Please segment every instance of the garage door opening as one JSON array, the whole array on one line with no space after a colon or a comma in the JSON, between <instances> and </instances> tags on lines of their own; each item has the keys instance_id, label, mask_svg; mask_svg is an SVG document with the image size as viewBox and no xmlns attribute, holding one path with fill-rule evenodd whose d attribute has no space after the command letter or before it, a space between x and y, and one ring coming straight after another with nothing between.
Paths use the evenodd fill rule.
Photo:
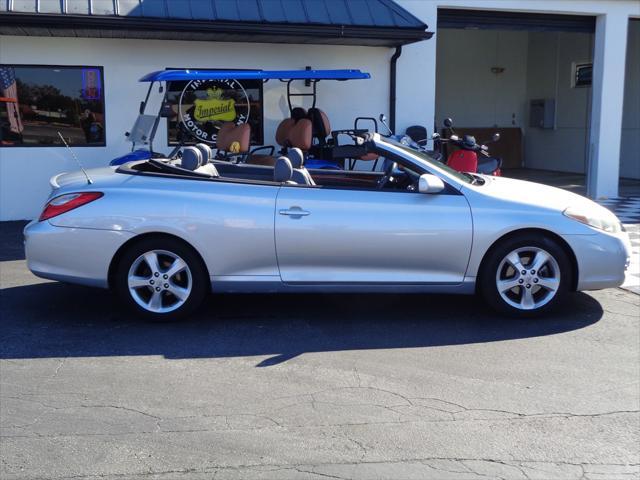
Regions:
<instances>
[{"instance_id":1,"label":"garage door opening","mask_svg":"<svg viewBox=\"0 0 640 480\"><path fill-rule=\"evenodd\" d=\"M503 136L499 142L491 145L491 152L504 160L503 175L555 184L584 194L588 169L591 102L591 79L594 45L595 17L589 17L452 10L439 10L437 48L436 119L439 129L443 118L452 116L457 134L473 134L478 141L488 138L496 131Z\"/></svg>"}]
</instances>

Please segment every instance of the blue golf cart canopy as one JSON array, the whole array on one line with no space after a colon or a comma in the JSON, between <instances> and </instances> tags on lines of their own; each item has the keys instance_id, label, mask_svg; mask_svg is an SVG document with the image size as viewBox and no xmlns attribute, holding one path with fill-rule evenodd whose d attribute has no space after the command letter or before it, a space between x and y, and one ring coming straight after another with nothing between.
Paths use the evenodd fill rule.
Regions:
<instances>
[{"instance_id":1,"label":"blue golf cart canopy","mask_svg":"<svg viewBox=\"0 0 640 480\"><path fill-rule=\"evenodd\" d=\"M238 80L267 80L271 79L286 80L336 80L369 79L371 74L357 70L349 70L345 69L341 70L192 70L188 70L164 70L152 72L142 77L139 82L171 81L214 80L225 80L229 79Z\"/></svg>"}]
</instances>

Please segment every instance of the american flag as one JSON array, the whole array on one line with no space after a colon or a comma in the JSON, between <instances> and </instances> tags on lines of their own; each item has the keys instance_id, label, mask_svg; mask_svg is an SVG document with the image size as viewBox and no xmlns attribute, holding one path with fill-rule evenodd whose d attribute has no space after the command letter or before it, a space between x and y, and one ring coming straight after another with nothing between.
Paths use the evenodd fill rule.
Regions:
<instances>
[{"instance_id":1,"label":"american flag","mask_svg":"<svg viewBox=\"0 0 640 480\"><path fill-rule=\"evenodd\" d=\"M17 133L21 133L24 129L19 111L18 96L15 74L13 67L0 66L0 101L6 103L9 122L11 131Z\"/></svg>"}]
</instances>

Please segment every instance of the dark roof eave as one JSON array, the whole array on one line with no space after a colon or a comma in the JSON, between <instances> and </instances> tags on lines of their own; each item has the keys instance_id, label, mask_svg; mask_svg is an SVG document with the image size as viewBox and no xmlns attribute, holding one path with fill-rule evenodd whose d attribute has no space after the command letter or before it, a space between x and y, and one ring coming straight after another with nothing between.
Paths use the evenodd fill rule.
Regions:
<instances>
[{"instance_id":1,"label":"dark roof eave","mask_svg":"<svg viewBox=\"0 0 640 480\"><path fill-rule=\"evenodd\" d=\"M22 30L28 35L31 28L40 33L44 27L49 30L52 36L86 36L81 33L70 33L76 29L80 31L97 30L117 31L122 33L121 38L154 38L147 33L163 33L155 38L173 39L185 39L177 34L186 33L200 35L203 40L253 42L341 44L356 45L372 45L399 46L430 39L434 33L426 31L426 24L419 28L310 24L210 21L132 17L42 14L0 13L0 33L8 34L3 27L18 28Z\"/></svg>"}]
</instances>

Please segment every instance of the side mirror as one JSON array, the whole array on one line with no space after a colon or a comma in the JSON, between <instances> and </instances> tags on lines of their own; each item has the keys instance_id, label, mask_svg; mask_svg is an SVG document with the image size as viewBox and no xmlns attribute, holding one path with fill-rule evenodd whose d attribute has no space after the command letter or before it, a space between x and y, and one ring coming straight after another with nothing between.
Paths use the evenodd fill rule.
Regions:
<instances>
[{"instance_id":1,"label":"side mirror","mask_svg":"<svg viewBox=\"0 0 640 480\"><path fill-rule=\"evenodd\" d=\"M418 188L419 193L434 194L442 192L445 188L444 182L438 177L434 175L430 174L423 174L419 177Z\"/></svg>"},{"instance_id":2,"label":"side mirror","mask_svg":"<svg viewBox=\"0 0 640 480\"><path fill-rule=\"evenodd\" d=\"M499 141L501 137L500 134L501 133L494 133L492 137L492 141L495 142Z\"/></svg>"},{"instance_id":3,"label":"side mirror","mask_svg":"<svg viewBox=\"0 0 640 480\"><path fill-rule=\"evenodd\" d=\"M451 118L445 118L443 122L444 126L447 128L451 128L453 126L453 122Z\"/></svg>"},{"instance_id":4,"label":"side mirror","mask_svg":"<svg viewBox=\"0 0 640 480\"><path fill-rule=\"evenodd\" d=\"M435 132L431 135L431 139L434 140L438 140L442 137L441 136L439 133Z\"/></svg>"},{"instance_id":5,"label":"side mirror","mask_svg":"<svg viewBox=\"0 0 640 480\"><path fill-rule=\"evenodd\" d=\"M386 115L382 113L379 117L380 122L383 124L388 131L389 135L393 135L394 134L393 132L387 123L387 119Z\"/></svg>"}]
</instances>

